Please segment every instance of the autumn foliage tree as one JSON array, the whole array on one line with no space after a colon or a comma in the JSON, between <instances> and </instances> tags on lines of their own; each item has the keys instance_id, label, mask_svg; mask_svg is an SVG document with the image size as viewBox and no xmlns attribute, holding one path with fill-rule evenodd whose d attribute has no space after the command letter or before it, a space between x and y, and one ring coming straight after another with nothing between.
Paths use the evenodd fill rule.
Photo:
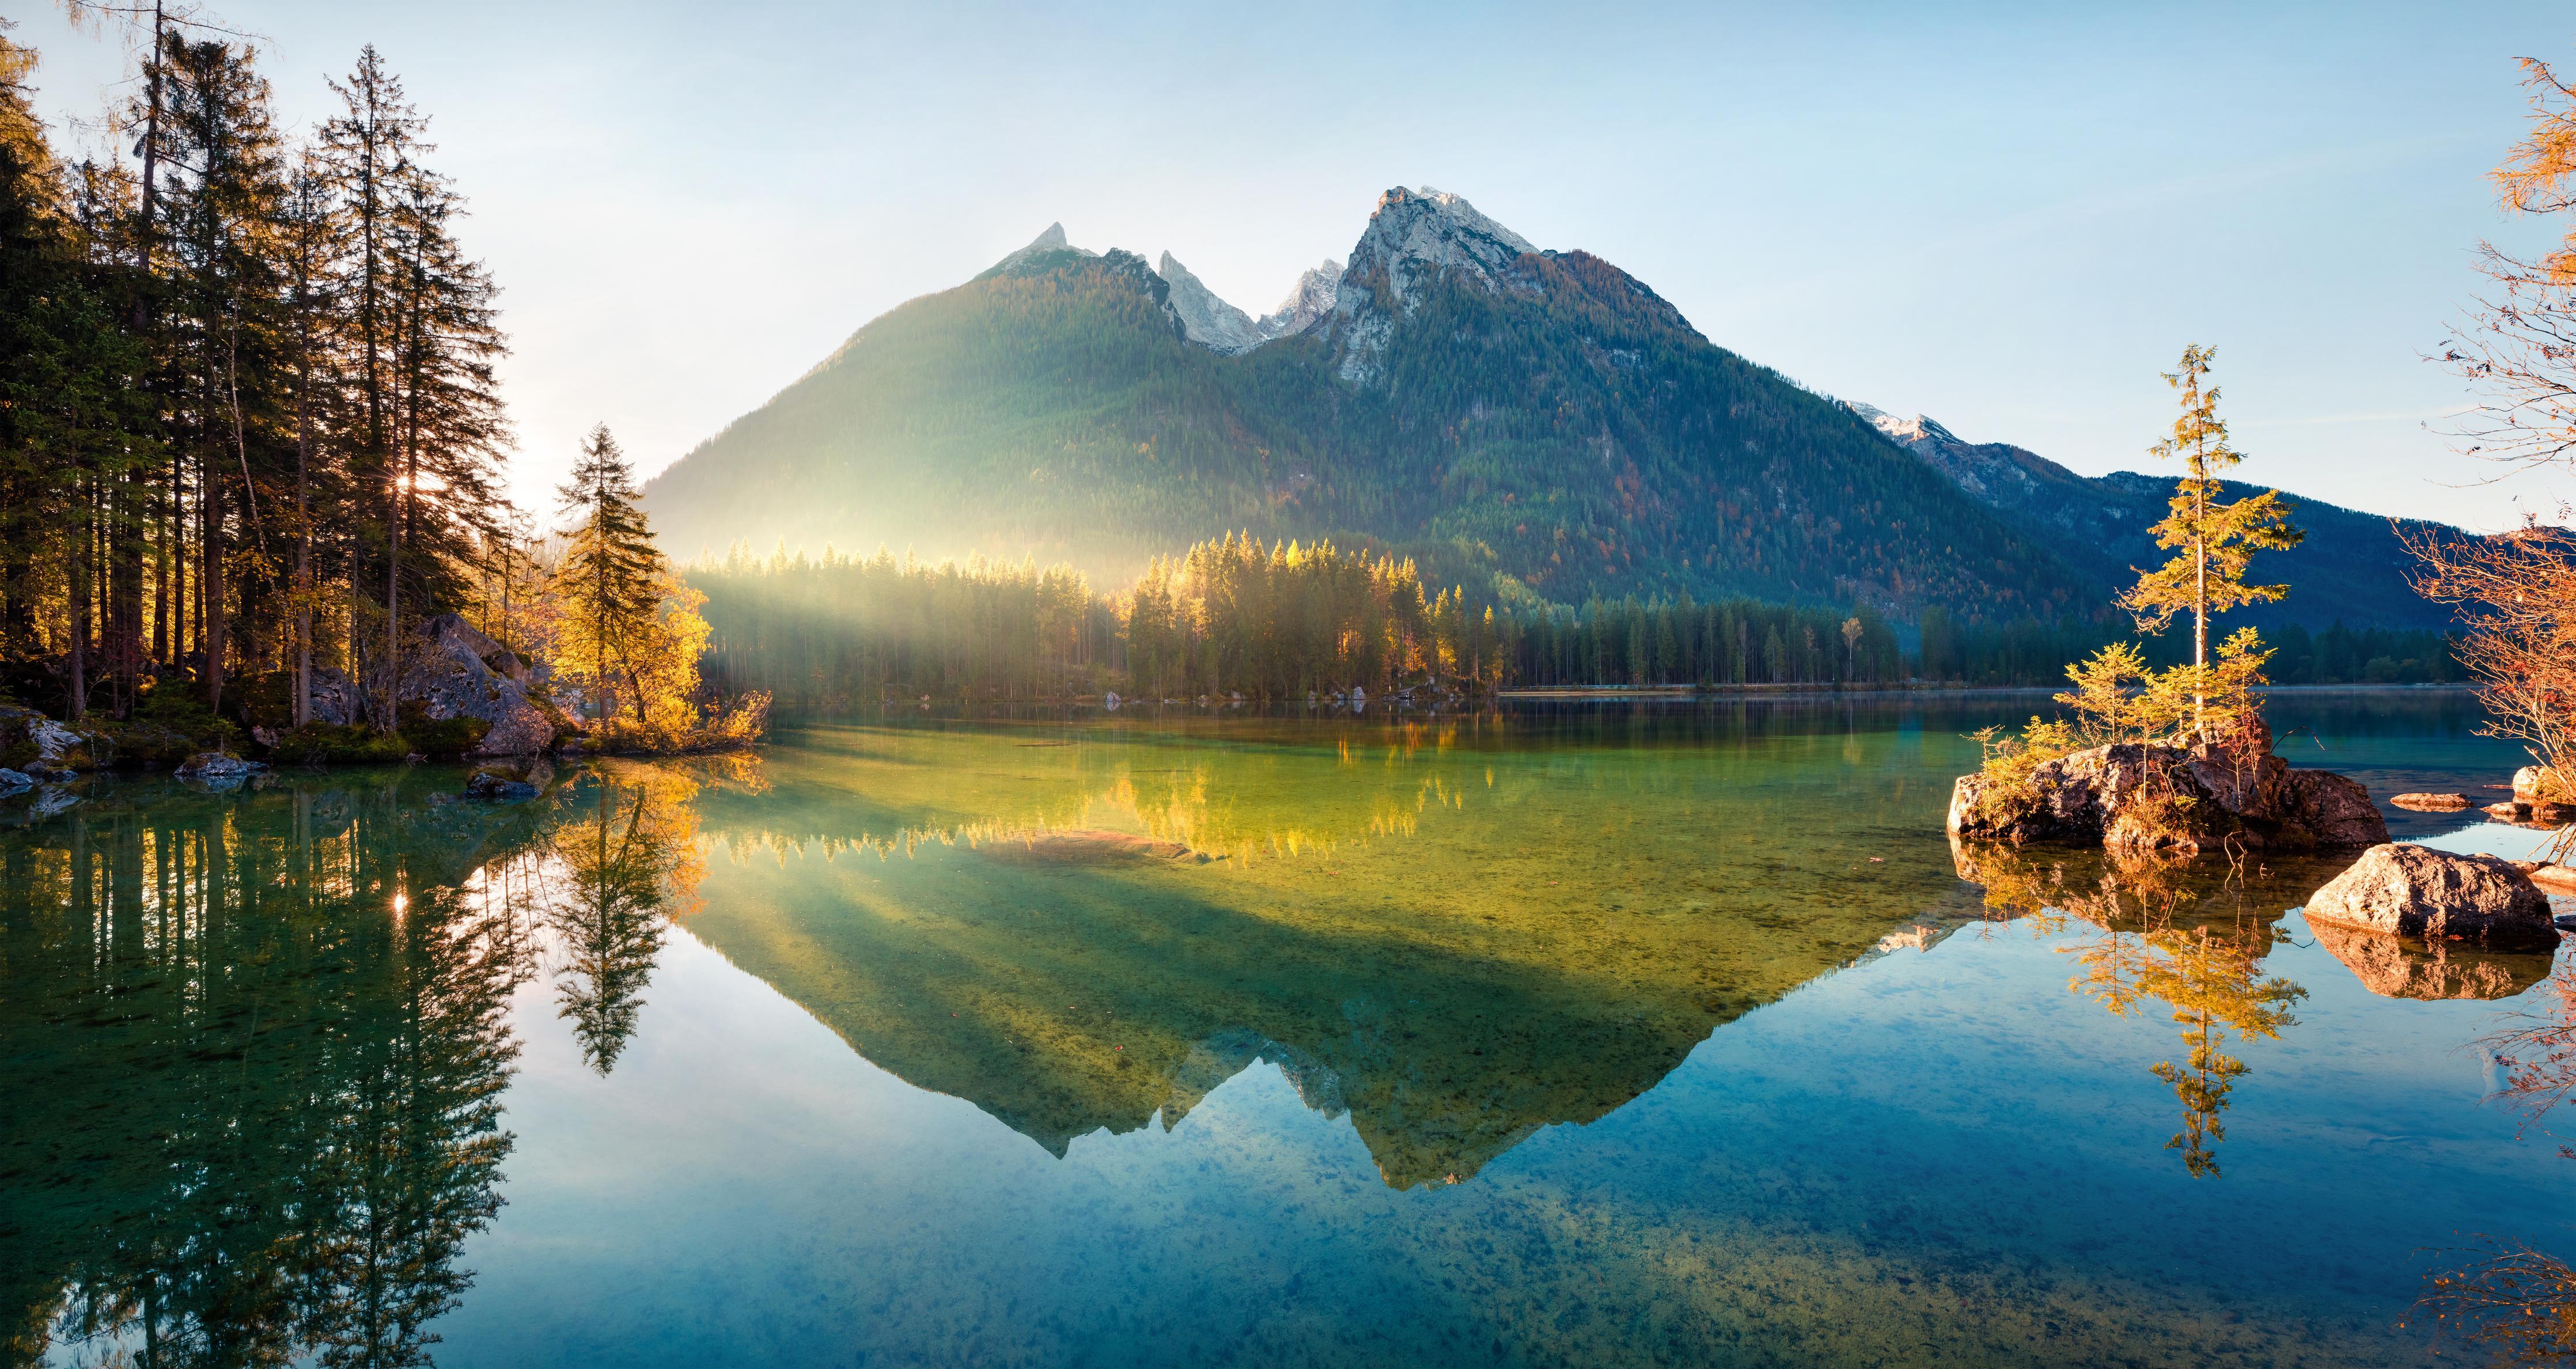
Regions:
<instances>
[{"instance_id":1,"label":"autumn foliage tree","mask_svg":"<svg viewBox=\"0 0 2576 1369\"><path fill-rule=\"evenodd\" d=\"M565 531L569 546L552 580L554 636L558 677L580 688L599 745L605 749L676 750L743 739L759 731L767 696L712 716L700 705L698 661L709 637L704 595L680 580L659 548L639 503L631 465L604 423L586 437L572 476L558 491L575 522Z\"/></svg>"},{"instance_id":2,"label":"autumn foliage tree","mask_svg":"<svg viewBox=\"0 0 2576 1369\"><path fill-rule=\"evenodd\" d=\"M2166 565L2147 572L2120 598L2146 632L2162 632L2178 614L2189 613L2193 624L2193 673L2208 673L2210 618L2236 606L2277 601L2287 594L2289 586L2248 584L2246 578L2253 551L2296 547L2303 535L2288 523L2288 507L2273 490L2232 501L2222 500L2221 475L2244 459L2229 443L2227 426L2217 413L2220 389L2206 383L2216 353L2196 344L2186 347L2177 370L2164 378L2180 395L2180 410L2170 435L2150 450L2158 458L2182 460L2186 471L2170 502L2168 516L2153 527L2159 546L2178 551ZM2207 681L2192 682L2195 730L2207 737Z\"/></svg>"},{"instance_id":3,"label":"autumn foliage tree","mask_svg":"<svg viewBox=\"0 0 2576 1369\"><path fill-rule=\"evenodd\" d=\"M2529 255L2482 242L2478 262L2489 284L2473 312L2437 358L2470 382L2480 400L2454 431L2468 454L2523 470L2576 468L2576 216L2576 94L2544 61L2524 59L2525 84L2533 93L2530 132L2490 175L2502 205L2515 214L2551 216L2556 241ZM2457 654L2482 685L2494 734L2515 738L2563 784L2576 773L2576 534L2528 516L2523 527L2493 538L2414 538L2418 590L2436 601L2458 605L2464 631ZM2562 855L2576 828L2561 834Z\"/></svg>"}]
</instances>

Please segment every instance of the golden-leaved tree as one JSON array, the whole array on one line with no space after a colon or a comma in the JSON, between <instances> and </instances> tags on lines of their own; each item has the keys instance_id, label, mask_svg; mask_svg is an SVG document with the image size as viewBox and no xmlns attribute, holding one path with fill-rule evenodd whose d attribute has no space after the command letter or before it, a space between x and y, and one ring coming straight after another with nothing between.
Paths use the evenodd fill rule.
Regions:
<instances>
[{"instance_id":1,"label":"golden-leaved tree","mask_svg":"<svg viewBox=\"0 0 2576 1369\"><path fill-rule=\"evenodd\" d=\"M2178 614L2190 613L2193 623L2193 677L2170 683L2189 686L2193 701L2193 731L2204 739L2210 734L2207 702L2212 690L2209 635L2210 618L2237 606L2278 601L2288 593L2288 585L2252 585L2245 580L2254 551L2294 548L2304 535L2288 522L2289 507L2274 490L2225 501L2221 475L2245 458L2229 444L2227 426L2217 413L2220 389L2206 383L2214 360L2214 348L2187 345L2177 371L2163 377L2180 395L2180 409L2169 437L2151 449L2153 456L2182 460L2186 471L2170 501L2168 516L2153 527L2159 546L2178 551L2166 565L2148 572L2120 598L2144 632L2162 632Z\"/></svg>"},{"instance_id":2,"label":"golden-leaved tree","mask_svg":"<svg viewBox=\"0 0 2576 1369\"><path fill-rule=\"evenodd\" d=\"M640 505L631 466L604 423L586 437L572 477L558 492L576 521L568 531L569 546L555 575L558 669L580 688L595 730L610 744L667 750L692 743L701 728L698 659L710 632L701 611L705 597L679 579L658 547Z\"/></svg>"},{"instance_id":3,"label":"golden-leaved tree","mask_svg":"<svg viewBox=\"0 0 2576 1369\"><path fill-rule=\"evenodd\" d=\"M2492 537L2422 536L2410 543L2421 562L2415 587L2430 599L2459 606L2462 631L2456 653L2482 685L2492 733L2522 741L2543 771L2542 788L2562 794L2576 781L2576 533L2563 506L2554 523L2527 516L2523 527ZM2437 357L2471 383L2480 398L2453 430L2465 453L2512 467L2543 470L2576 468L2576 220L2561 218L2568 226L2551 247L2532 257L2481 243L2479 266L2490 282L2473 313ZM2490 175L2504 207L2519 214L2567 216L2576 208L2576 92L2539 60L2524 59L2525 83L2534 93L2531 131ZM2576 850L2576 827L2569 827L2555 849L2561 858Z\"/></svg>"}]
</instances>

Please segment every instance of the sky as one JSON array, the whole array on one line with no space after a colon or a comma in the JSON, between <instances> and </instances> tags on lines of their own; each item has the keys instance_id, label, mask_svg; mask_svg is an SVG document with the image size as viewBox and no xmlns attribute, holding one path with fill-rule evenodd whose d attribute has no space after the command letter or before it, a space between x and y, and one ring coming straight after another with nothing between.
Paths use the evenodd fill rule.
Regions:
<instances>
[{"instance_id":1,"label":"sky","mask_svg":"<svg viewBox=\"0 0 2576 1369\"><path fill-rule=\"evenodd\" d=\"M1452 190L1542 247L1590 250L1648 283L1714 341L1832 395L1935 418L1969 441L2012 441L2087 474L2144 468L2174 409L2160 376L2189 342L2212 345L2246 479L2360 509L2500 528L2576 494L2576 478L2504 474L2454 451L2438 430L2471 394L2424 359L2474 299L2476 243L2534 244L2547 225L2502 216L2483 177L2528 119L2516 56L2576 64L2576 9L2510 0L2481 5L1129 5L383 4L221 0L204 16L258 37L285 123L308 129L333 109L327 85L371 41L401 76L474 213L462 236L503 285L519 501L545 511L583 431L604 420L647 473L670 463L804 373L862 324L904 300L956 285L1059 220L1077 246L1172 253L1220 295L1256 314L1273 309L1305 267L1349 253L1378 194L1395 184ZM40 50L40 107L72 147L103 146L78 126L123 93L132 58L115 31L70 32L58 6L14 0L15 38Z\"/></svg>"}]
</instances>

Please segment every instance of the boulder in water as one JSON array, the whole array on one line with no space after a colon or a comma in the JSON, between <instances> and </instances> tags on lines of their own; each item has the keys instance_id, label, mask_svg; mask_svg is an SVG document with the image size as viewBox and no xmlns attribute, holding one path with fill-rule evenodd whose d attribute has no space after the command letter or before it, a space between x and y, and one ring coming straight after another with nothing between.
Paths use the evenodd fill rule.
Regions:
<instances>
[{"instance_id":1,"label":"boulder in water","mask_svg":"<svg viewBox=\"0 0 2576 1369\"><path fill-rule=\"evenodd\" d=\"M2388 800L2393 806L2418 811L2463 811L2473 806L2473 801L2468 795L2457 793L2401 793Z\"/></svg>"},{"instance_id":2,"label":"boulder in water","mask_svg":"<svg viewBox=\"0 0 2576 1369\"><path fill-rule=\"evenodd\" d=\"M2365 846L2387 841L2386 821L2359 782L2329 772L2292 769L2277 756L2254 750L2224 752L2127 743L2092 748L2042 762L2019 783L1975 773L1957 779L1948 816L1948 831L1963 837L2007 841L2099 841L2108 846L2188 852L2220 848L2232 839L2247 848L2294 849Z\"/></svg>"},{"instance_id":3,"label":"boulder in water","mask_svg":"<svg viewBox=\"0 0 2576 1369\"><path fill-rule=\"evenodd\" d=\"M224 790L237 787L254 775L268 768L263 764L246 760L228 753L208 751L194 754L178 767L174 777L183 782L214 790Z\"/></svg>"},{"instance_id":4,"label":"boulder in water","mask_svg":"<svg viewBox=\"0 0 2576 1369\"><path fill-rule=\"evenodd\" d=\"M539 786L510 769L495 767L481 767L469 777L463 790L465 798L497 802L520 801L535 798L540 792Z\"/></svg>"},{"instance_id":5,"label":"boulder in water","mask_svg":"<svg viewBox=\"0 0 2576 1369\"><path fill-rule=\"evenodd\" d=\"M2512 791L2516 798L2529 802L2576 803L2576 786L2572 786L2553 768L2534 765L2522 767L2512 777Z\"/></svg>"},{"instance_id":6,"label":"boulder in water","mask_svg":"<svg viewBox=\"0 0 2576 1369\"><path fill-rule=\"evenodd\" d=\"M2372 847L2352 866L2311 896L2305 911L2310 924L2328 923L2386 934L2435 940L2467 939L2494 948L2547 948L2558 941L2547 897L2514 864L2493 856L2452 854L2417 845L2392 843Z\"/></svg>"}]
</instances>

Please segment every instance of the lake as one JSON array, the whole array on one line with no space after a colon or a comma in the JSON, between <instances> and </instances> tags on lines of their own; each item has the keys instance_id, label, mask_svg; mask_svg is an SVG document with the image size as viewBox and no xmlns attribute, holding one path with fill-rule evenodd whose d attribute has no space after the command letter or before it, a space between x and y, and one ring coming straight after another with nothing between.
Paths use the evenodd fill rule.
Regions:
<instances>
[{"instance_id":1,"label":"lake","mask_svg":"<svg viewBox=\"0 0 2576 1369\"><path fill-rule=\"evenodd\" d=\"M752 758L566 768L543 799L495 806L457 800L457 769L278 774L262 788L208 796L159 778L92 781L68 809L0 808L0 1322L13 1361L62 1364L819 1365L1855 1364L2382 1365L2478 1356L2420 1303L2431 1283L2521 1250L2576 1257L2576 1161L2560 1158L2559 1117L2506 1099L2505 1032L2576 1022L2576 989L2548 961L2312 932L2295 910L2343 861L2113 862L2097 852L1955 850L1941 829L1951 778L1977 761L1968 730L2032 713L2040 695L1511 705L1477 717L1167 711L974 721L919 715L798 728ZM2279 694L2281 752L2392 792L2498 784L2520 760L2458 692ZM2545 838L2476 817L2390 812L2399 838L2524 857Z\"/></svg>"}]
</instances>

